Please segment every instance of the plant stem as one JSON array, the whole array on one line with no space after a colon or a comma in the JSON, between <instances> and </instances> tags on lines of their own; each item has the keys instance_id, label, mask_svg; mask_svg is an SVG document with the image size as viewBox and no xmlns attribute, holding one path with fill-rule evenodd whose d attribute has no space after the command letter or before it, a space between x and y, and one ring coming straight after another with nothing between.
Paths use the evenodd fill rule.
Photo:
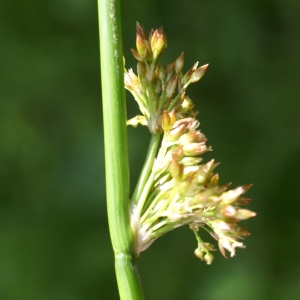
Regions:
<instances>
[{"instance_id":1,"label":"plant stem","mask_svg":"<svg viewBox=\"0 0 300 300\"><path fill-rule=\"evenodd\" d=\"M151 135L151 138L146 158L138 181L132 197L132 203L136 205L140 198L147 181L151 172L156 154L157 154L157 150L159 145L160 139L160 134L154 134L156 135Z\"/></svg>"},{"instance_id":2,"label":"plant stem","mask_svg":"<svg viewBox=\"0 0 300 300\"><path fill-rule=\"evenodd\" d=\"M98 0L98 9L100 40L101 73L104 128L105 158L106 172L106 187L108 216L111 240L115 256L115 267L120 297L123 300L139 300L144 299L143 293L137 270L136 257L134 246L134 237L130 226L129 207L129 182L128 159L128 148L127 139L125 94L124 85L124 73L122 43L120 9L120 0Z\"/></svg>"}]
</instances>

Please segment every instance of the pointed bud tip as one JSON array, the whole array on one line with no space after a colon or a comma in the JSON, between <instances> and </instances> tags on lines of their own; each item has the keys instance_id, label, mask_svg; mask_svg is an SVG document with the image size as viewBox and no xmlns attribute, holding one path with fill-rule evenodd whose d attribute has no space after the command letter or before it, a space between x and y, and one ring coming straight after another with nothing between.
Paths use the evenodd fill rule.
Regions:
<instances>
[{"instance_id":1,"label":"pointed bud tip","mask_svg":"<svg viewBox=\"0 0 300 300\"><path fill-rule=\"evenodd\" d=\"M204 255L204 261L208 264L206 265L211 265L212 261L213 263L214 256L210 253L209 252Z\"/></svg>"},{"instance_id":2,"label":"pointed bud tip","mask_svg":"<svg viewBox=\"0 0 300 300\"><path fill-rule=\"evenodd\" d=\"M141 58L145 58L147 54L147 46L146 46L142 36L138 33L136 35L136 45L137 51Z\"/></svg>"},{"instance_id":3,"label":"pointed bud tip","mask_svg":"<svg viewBox=\"0 0 300 300\"><path fill-rule=\"evenodd\" d=\"M166 99L171 98L175 91L177 85L177 81L178 77L176 76L174 76L168 83L166 89Z\"/></svg>"},{"instance_id":4,"label":"pointed bud tip","mask_svg":"<svg viewBox=\"0 0 300 300\"><path fill-rule=\"evenodd\" d=\"M141 57L137 51L133 48L130 49L130 50L135 59L137 59L139 61L143 61L142 57Z\"/></svg>"},{"instance_id":5,"label":"pointed bud tip","mask_svg":"<svg viewBox=\"0 0 300 300\"><path fill-rule=\"evenodd\" d=\"M168 131L172 128L170 115L168 113L165 109L164 111L161 118L161 125L164 131Z\"/></svg>"},{"instance_id":6,"label":"pointed bud tip","mask_svg":"<svg viewBox=\"0 0 300 300\"><path fill-rule=\"evenodd\" d=\"M184 52L182 52L177 58L175 62L175 69L176 73L182 72L180 71L182 70L184 63Z\"/></svg>"}]
</instances>

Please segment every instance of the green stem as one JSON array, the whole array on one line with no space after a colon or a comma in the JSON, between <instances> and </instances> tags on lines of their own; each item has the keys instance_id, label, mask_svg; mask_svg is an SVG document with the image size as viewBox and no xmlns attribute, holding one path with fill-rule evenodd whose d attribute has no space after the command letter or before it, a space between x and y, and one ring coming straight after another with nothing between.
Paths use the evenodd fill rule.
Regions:
<instances>
[{"instance_id":1,"label":"green stem","mask_svg":"<svg viewBox=\"0 0 300 300\"><path fill-rule=\"evenodd\" d=\"M165 221L167 220L165 219L155 225L155 229L151 235L150 234L150 239L155 239L171 231L176 228L183 226L190 223L193 219L195 217L188 217L184 219L185 220L180 219L177 221L172 222L169 220Z\"/></svg>"},{"instance_id":2,"label":"green stem","mask_svg":"<svg viewBox=\"0 0 300 300\"><path fill-rule=\"evenodd\" d=\"M149 109L150 117L151 120L151 116L155 116L154 104L153 97L153 89L152 82L149 82L147 87L148 89L148 98L147 105Z\"/></svg>"},{"instance_id":3,"label":"green stem","mask_svg":"<svg viewBox=\"0 0 300 300\"><path fill-rule=\"evenodd\" d=\"M136 259L136 255L134 249L134 238L130 225L130 221L128 205L129 193L128 148L127 138L125 97L124 84L124 73L121 29L120 6L120 0L98 0L98 7L100 42L101 74L104 128L105 159L106 171L106 187L108 216L111 240L115 256L115 267L120 297L123 300L139 300L144 299L143 293L137 270Z\"/></svg>"},{"instance_id":4,"label":"green stem","mask_svg":"<svg viewBox=\"0 0 300 300\"><path fill-rule=\"evenodd\" d=\"M150 191L154 183L154 179L155 175L152 171L146 183L139 199L137 204L137 208L138 216L140 217L142 214L144 207L145 204Z\"/></svg>"},{"instance_id":5,"label":"green stem","mask_svg":"<svg viewBox=\"0 0 300 300\"><path fill-rule=\"evenodd\" d=\"M170 112L171 112L171 111L179 99L180 98L180 94L177 94L176 98L172 100L172 101L169 106L167 111Z\"/></svg>"},{"instance_id":6,"label":"green stem","mask_svg":"<svg viewBox=\"0 0 300 300\"><path fill-rule=\"evenodd\" d=\"M158 111L161 111L164 104L165 104L166 98L166 91L163 91L160 99L159 107Z\"/></svg>"},{"instance_id":7,"label":"green stem","mask_svg":"<svg viewBox=\"0 0 300 300\"><path fill-rule=\"evenodd\" d=\"M198 243L203 244L203 242L198 233L196 229L193 229L193 231L198 242Z\"/></svg>"},{"instance_id":8,"label":"green stem","mask_svg":"<svg viewBox=\"0 0 300 300\"><path fill-rule=\"evenodd\" d=\"M162 198L162 196L167 192L164 190L162 191L160 191L152 201L151 203L141 218L141 223L145 222L147 218L147 223L151 223L151 224L159 218L161 210L160 210L153 215L155 216L149 217L149 215L154 207ZM165 200L165 204L164 204L163 208L166 208L168 205L169 204L167 200Z\"/></svg>"},{"instance_id":9,"label":"green stem","mask_svg":"<svg viewBox=\"0 0 300 300\"><path fill-rule=\"evenodd\" d=\"M131 199L133 204L137 204L140 198L147 181L152 170L153 165L154 161L156 155L160 140L160 134L154 134L156 135L151 135L151 138L146 158L139 178L135 189Z\"/></svg>"}]
</instances>

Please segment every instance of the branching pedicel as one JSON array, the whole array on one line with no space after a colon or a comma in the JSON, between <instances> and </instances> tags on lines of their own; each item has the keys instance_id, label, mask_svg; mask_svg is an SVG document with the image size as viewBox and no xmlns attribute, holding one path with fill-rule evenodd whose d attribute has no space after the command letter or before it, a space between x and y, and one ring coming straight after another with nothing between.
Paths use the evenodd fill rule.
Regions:
<instances>
[{"instance_id":1,"label":"branching pedicel","mask_svg":"<svg viewBox=\"0 0 300 300\"><path fill-rule=\"evenodd\" d=\"M198 129L199 125L193 103L185 94L186 90L190 83L198 82L204 74L208 65L199 67L197 62L186 74L182 73L184 62L184 53L180 54L176 60L164 68L159 62L159 57L167 49L167 42L165 34L162 28L151 31L148 38L142 27L137 22L136 50L131 50L134 57L138 60L136 76L132 70L125 70L125 86L133 95L139 106L142 116L137 116L127 122L135 127L139 124L146 125L153 135L163 134L161 145L157 155L148 174L145 186L131 206L131 225L136 238L136 255L148 248L157 238L179 226L188 225L194 231L198 244L194 254L209 265L214 258L210 251L214 250L214 246L201 240L198 230L203 229L210 233L217 241L222 255L226 257L225 250L229 251L231 256L235 256L235 247L245 247L240 240L250 234L236 223L241 220L256 216L254 212L238 206L248 204L250 200L241 196L247 191L251 185L240 186L232 190L228 190L230 184L219 185L219 175L212 172L217 165L213 160L203 164L200 156L212 148L206 146L206 138Z\"/></svg>"}]
</instances>

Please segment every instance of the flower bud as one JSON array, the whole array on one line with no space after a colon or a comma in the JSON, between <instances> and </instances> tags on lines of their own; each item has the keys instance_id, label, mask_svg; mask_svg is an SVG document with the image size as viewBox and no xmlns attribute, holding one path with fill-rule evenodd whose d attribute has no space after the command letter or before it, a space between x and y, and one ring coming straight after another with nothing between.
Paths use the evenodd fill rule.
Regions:
<instances>
[{"instance_id":1,"label":"flower bud","mask_svg":"<svg viewBox=\"0 0 300 300\"><path fill-rule=\"evenodd\" d=\"M162 88L162 86L161 81L156 78L155 77L154 84L154 92L157 94L159 94Z\"/></svg>"},{"instance_id":2,"label":"flower bud","mask_svg":"<svg viewBox=\"0 0 300 300\"><path fill-rule=\"evenodd\" d=\"M139 61L143 61L143 59L136 50L132 48L133 49L130 49L131 52L135 59L137 59Z\"/></svg>"},{"instance_id":3,"label":"flower bud","mask_svg":"<svg viewBox=\"0 0 300 300\"><path fill-rule=\"evenodd\" d=\"M204 252L198 247L199 248L195 249L194 253L196 256L197 257L203 261L204 259Z\"/></svg>"},{"instance_id":4,"label":"flower bud","mask_svg":"<svg viewBox=\"0 0 300 300\"><path fill-rule=\"evenodd\" d=\"M194 177L194 176L197 172L199 170L199 166L197 165L190 165L192 166L188 166L184 168L184 179L188 178L188 177L192 178L190 177Z\"/></svg>"},{"instance_id":5,"label":"flower bud","mask_svg":"<svg viewBox=\"0 0 300 300\"><path fill-rule=\"evenodd\" d=\"M161 64L159 64L156 68L156 70L155 70L157 78L161 81L164 81L166 76L166 72L165 70Z\"/></svg>"},{"instance_id":6,"label":"flower bud","mask_svg":"<svg viewBox=\"0 0 300 300\"><path fill-rule=\"evenodd\" d=\"M174 124L175 124L176 120L176 114L175 109L172 109L171 114L170 112L171 124L172 128Z\"/></svg>"},{"instance_id":7,"label":"flower bud","mask_svg":"<svg viewBox=\"0 0 300 300\"><path fill-rule=\"evenodd\" d=\"M176 126L176 127L171 129L168 135L168 141L173 142L177 141L181 135L185 133L186 131L187 133L187 129L185 125L184 124L180 124L182 125Z\"/></svg>"},{"instance_id":8,"label":"flower bud","mask_svg":"<svg viewBox=\"0 0 300 300\"><path fill-rule=\"evenodd\" d=\"M177 76L174 76L168 83L166 89L166 99L171 98L175 91L177 84Z\"/></svg>"},{"instance_id":9,"label":"flower bud","mask_svg":"<svg viewBox=\"0 0 300 300\"><path fill-rule=\"evenodd\" d=\"M236 213L234 217L239 220L245 220L252 217L256 216L256 213L246 209L238 209L236 212Z\"/></svg>"},{"instance_id":10,"label":"flower bud","mask_svg":"<svg viewBox=\"0 0 300 300\"><path fill-rule=\"evenodd\" d=\"M208 66L208 64L202 66L201 67L194 71L189 81L191 82L189 83L193 83L198 81L202 78L205 73Z\"/></svg>"},{"instance_id":11,"label":"flower bud","mask_svg":"<svg viewBox=\"0 0 300 300\"><path fill-rule=\"evenodd\" d=\"M139 61L137 64L137 72L139 76L145 76L146 72L146 66L144 62Z\"/></svg>"},{"instance_id":12,"label":"flower bud","mask_svg":"<svg viewBox=\"0 0 300 300\"><path fill-rule=\"evenodd\" d=\"M193 166L199 164L203 159L200 157L185 157L179 162L182 164L186 167L187 166Z\"/></svg>"},{"instance_id":13,"label":"flower bud","mask_svg":"<svg viewBox=\"0 0 300 300\"><path fill-rule=\"evenodd\" d=\"M154 66L150 65L146 65L146 77L148 81L148 82L152 82L154 78L155 72Z\"/></svg>"},{"instance_id":14,"label":"flower bud","mask_svg":"<svg viewBox=\"0 0 300 300\"><path fill-rule=\"evenodd\" d=\"M155 43L156 43L158 39L160 34L157 28L156 30L151 29L150 33L149 34L149 40L151 49L155 47Z\"/></svg>"},{"instance_id":15,"label":"flower bud","mask_svg":"<svg viewBox=\"0 0 300 300\"><path fill-rule=\"evenodd\" d=\"M200 184L204 184L207 179L207 178L212 171L216 166L218 164L215 164L213 159L204 165L201 165L201 169L198 171L197 178L197 183Z\"/></svg>"},{"instance_id":16,"label":"flower bud","mask_svg":"<svg viewBox=\"0 0 300 300\"><path fill-rule=\"evenodd\" d=\"M194 106L194 104L191 99L187 96L188 97L185 97L181 105L182 108L184 112L187 112L191 110Z\"/></svg>"},{"instance_id":17,"label":"flower bud","mask_svg":"<svg viewBox=\"0 0 300 300\"><path fill-rule=\"evenodd\" d=\"M179 160L183 155L182 147L174 147L176 148L172 149L172 156L175 156L177 158L178 162Z\"/></svg>"},{"instance_id":18,"label":"flower bud","mask_svg":"<svg viewBox=\"0 0 300 300\"><path fill-rule=\"evenodd\" d=\"M167 111L165 110L163 113L161 121L162 127L164 131L168 131L172 128L171 123L171 119Z\"/></svg>"},{"instance_id":19,"label":"flower bud","mask_svg":"<svg viewBox=\"0 0 300 300\"><path fill-rule=\"evenodd\" d=\"M136 45L137 51L141 58L144 59L146 57L147 53L147 48L145 44L145 42L139 34L137 34L136 37Z\"/></svg>"},{"instance_id":20,"label":"flower bud","mask_svg":"<svg viewBox=\"0 0 300 300\"><path fill-rule=\"evenodd\" d=\"M223 232L228 231L232 228L227 223L221 220L217 219L211 222L211 225L214 231L217 232Z\"/></svg>"},{"instance_id":21,"label":"flower bud","mask_svg":"<svg viewBox=\"0 0 300 300\"><path fill-rule=\"evenodd\" d=\"M210 179L209 185L212 187L214 187L218 186L219 182L219 176L220 175L216 174Z\"/></svg>"},{"instance_id":22,"label":"flower bud","mask_svg":"<svg viewBox=\"0 0 300 300\"><path fill-rule=\"evenodd\" d=\"M245 185L235 188L237 189L231 190L227 192L222 195L222 202L225 204L231 204L235 202L240 196L241 195L247 191L252 185Z\"/></svg>"},{"instance_id":23,"label":"flower bud","mask_svg":"<svg viewBox=\"0 0 300 300\"><path fill-rule=\"evenodd\" d=\"M251 201L251 199L249 198L243 197L239 197L237 201L234 203L237 205L246 205L250 203Z\"/></svg>"},{"instance_id":24,"label":"flower bud","mask_svg":"<svg viewBox=\"0 0 300 300\"><path fill-rule=\"evenodd\" d=\"M207 151L207 146L203 142L201 143L192 143L183 145L183 151L184 155L189 156L196 156L201 154Z\"/></svg>"},{"instance_id":25,"label":"flower bud","mask_svg":"<svg viewBox=\"0 0 300 300\"><path fill-rule=\"evenodd\" d=\"M235 228L236 234L237 232L239 236L242 237L246 237L250 235L250 232L245 229L242 227L236 224Z\"/></svg>"},{"instance_id":26,"label":"flower bud","mask_svg":"<svg viewBox=\"0 0 300 300\"><path fill-rule=\"evenodd\" d=\"M134 73L131 68L128 71L124 73L124 82L126 89L131 90L135 90L137 86L138 87L140 83L139 79Z\"/></svg>"},{"instance_id":27,"label":"flower bud","mask_svg":"<svg viewBox=\"0 0 300 300\"><path fill-rule=\"evenodd\" d=\"M151 29L149 33L149 35L148 40L150 44L154 33L154 29Z\"/></svg>"},{"instance_id":28,"label":"flower bud","mask_svg":"<svg viewBox=\"0 0 300 300\"><path fill-rule=\"evenodd\" d=\"M176 60L175 63L175 71L177 75L180 71L181 72L182 69L184 64L184 53L182 52Z\"/></svg>"},{"instance_id":29,"label":"flower bud","mask_svg":"<svg viewBox=\"0 0 300 300\"><path fill-rule=\"evenodd\" d=\"M140 35L143 40L147 40L147 36L145 31L143 27L137 22L136 25L136 31L138 35Z\"/></svg>"},{"instance_id":30,"label":"flower bud","mask_svg":"<svg viewBox=\"0 0 300 300\"><path fill-rule=\"evenodd\" d=\"M183 85L179 79L178 82L178 89L180 96L180 102L182 102L184 98L185 92L185 91L183 87Z\"/></svg>"},{"instance_id":31,"label":"flower bud","mask_svg":"<svg viewBox=\"0 0 300 300\"><path fill-rule=\"evenodd\" d=\"M170 63L172 64L168 64L166 68L166 77L165 81L168 82L169 82L172 77L174 73L174 69L175 67L174 63Z\"/></svg>"},{"instance_id":32,"label":"flower bud","mask_svg":"<svg viewBox=\"0 0 300 300\"><path fill-rule=\"evenodd\" d=\"M175 155L174 156L173 154L172 159L170 166L170 171L172 178L173 178L177 181L181 181L183 176L184 171L184 167L183 165L179 163Z\"/></svg>"},{"instance_id":33,"label":"flower bud","mask_svg":"<svg viewBox=\"0 0 300 300\"><path fill-rule=\"evenodd\" d=\"M181 82L184 85L188 83L189 82L192 75L196 70L198 65L198 62L196 62L190 70L182 77Z\"/></svg>"},{"instance_id":34,"label":"flower bud","mask_svg":"<svg viewBox=\"0 0 300 300\"><path fill-rule=\"evenodd\" d=\"M207 252L204 256L204 260L207 264L208 265L209 265L213 262L214 256L209 252Z\"/></svg>"},{"instance_id":35,"label":"flower bud","mask_svg":"<svg viewBox=\"0 0 300 300\"><path fill-rule=\"evenodd\" d=\"M196 132L190 132L185 134L181 136L178 142L180 143L178 144L185 145L190 143L199 142L206 142L206 140L203 134L199 131L194 131Z\"/></svg>"},{"instance_id":36,"label":"flower bud","mask_svg":"<svg viewBox=\"0 0 300 300\"><path fill-rule=\"evenodd\" d=\"M151 38L150 44L153 55L153 59L156 60L156 59L160 53L164 46L165 40L165 38L163 32L160 31L162 30L155 30Z\"/></svg>"},{"instance_id":37,"label":"flower bud","mask_svg":"<svg viewBox=\"0 0 300 300\"><path fill-rule=\"evenodd\" d=\"M228 205L226 206L221 208L220 213L223 215L221 216L232 218L234 217L237 211L236 210L232 205Z\"/></svg>"}]
</instances>

